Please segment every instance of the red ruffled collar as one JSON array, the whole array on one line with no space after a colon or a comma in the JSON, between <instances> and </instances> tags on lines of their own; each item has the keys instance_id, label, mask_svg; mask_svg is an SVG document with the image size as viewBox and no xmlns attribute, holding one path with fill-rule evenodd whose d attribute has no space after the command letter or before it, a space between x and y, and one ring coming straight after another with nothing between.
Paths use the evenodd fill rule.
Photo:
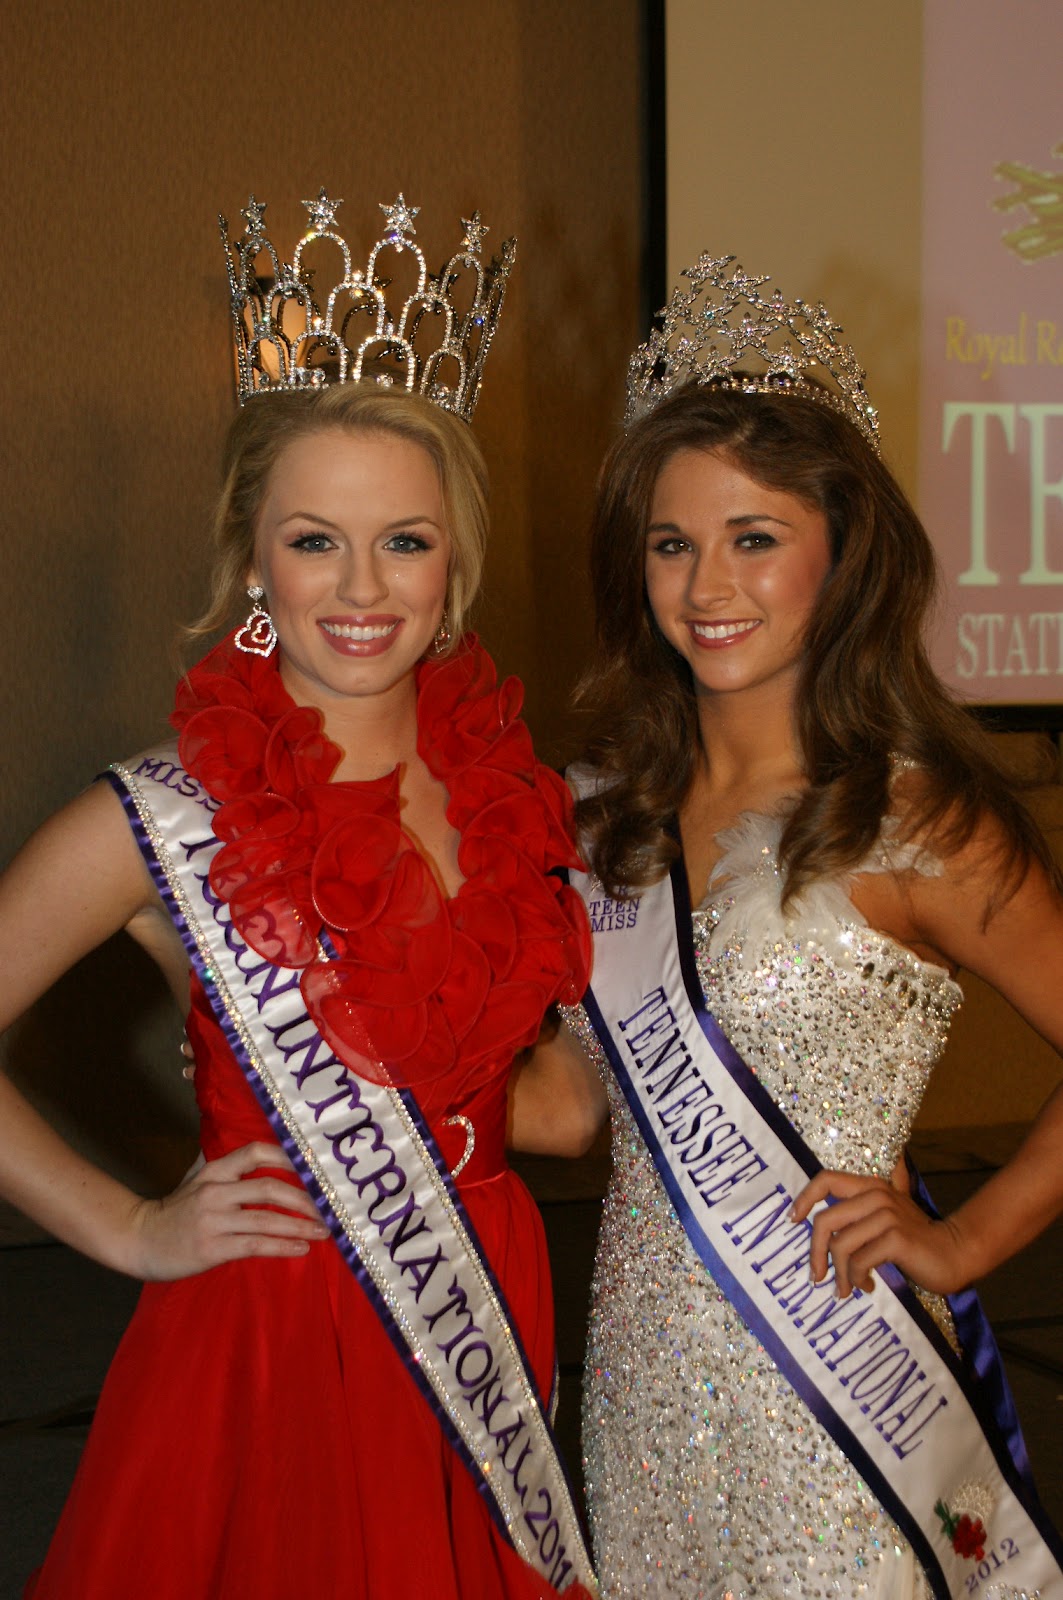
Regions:
<instances>
[{"instance_id":1,"label":"red ruffled collar","mask_svg":"<svg viewBox=\"0 0 1063 1600\"><path fill-rule=\"evenodd\" d=\"M233 923L250 946L275 964L301 970L300 989L314 1022L341 1060L360 1076L417 1087L458 1069L459 1086L468 1091L534 1041L549 1005L577 1002L586 987L590 955L589 931L581 898L551 872L581 865L573 843L571 798L561 778L537 762L520 711L523 688L513 677L499 685L489 656L470 635L454 655L418 668L418 751L449 794L447 817L460 834L458 865L466 881L455 897L445 898L427 861L399 825L399 770L373 782L329 782L342 754L323 734L321 713L294 703L281 683L276 660L241 654L227 638L192 669L179 687L173 718L183 764L221 804L212 824L221 846L210 867L210 886L229 906Z\"/></svg>"}]
</instances>

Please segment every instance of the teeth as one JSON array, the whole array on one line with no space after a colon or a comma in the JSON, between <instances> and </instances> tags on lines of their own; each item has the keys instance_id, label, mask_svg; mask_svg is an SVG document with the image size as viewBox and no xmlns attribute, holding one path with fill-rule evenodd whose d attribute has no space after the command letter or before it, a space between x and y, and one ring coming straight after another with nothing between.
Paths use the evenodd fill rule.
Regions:
<instances>
[{"instance_id":1,"label":"teeth","mask_svg":"<svg viewBox=\"0 0 1063 1600\"><path fill-rule=\"evenodd\" d=\"M332 636L346 639L357 642L365 642L386 637L398 626L397 622L375 625L321 623L323 630Z\"/></svg>"},{"instance_id":2,"label":"teeth","mask_svg":"<svg viewBox=\"0 0 1063 1600\"><path fill-rule=\"evenodd\" d=\"M735 636L751 631L759 624L755 621L716 624L692 623L693 632L698 636L707 639L721 639Z\"/></svg>"}]
</instances>

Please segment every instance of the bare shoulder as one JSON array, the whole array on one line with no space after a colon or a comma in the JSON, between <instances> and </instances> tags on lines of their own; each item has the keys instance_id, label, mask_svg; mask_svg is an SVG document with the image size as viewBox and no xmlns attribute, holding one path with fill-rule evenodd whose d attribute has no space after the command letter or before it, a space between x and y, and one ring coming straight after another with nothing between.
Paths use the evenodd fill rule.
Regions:
<instances>
[{"instance_id":1,"label":"bare shoulder","mask_svg":"<svg viewBox=\"0 0 1063 1600\"><path fill-rule=\"evenodd\" d=\"M916 767L903 767L893 775L884 864L893 863L893 870L859 873L854 877L852 897L870 925L899 940L923 958L957 971L961 966L987 976L983 965L987 930L995 923L995 934L1028 917L1042 915L1059 902L1049 878L1036 861L1023 871L1006 826L990 807L984 808L971 825L956 806L941 809L929 828L922 820L936 797L926 773Z\"/></svg>"},{"instance_id":2,"label":"bare shoulder","mask_svg":"<svg viewBox=\"0 0 1063 1600\"><path fill-rule=\"evenodd\" d=\"M889 782L889 818L902 838L912 837L914 821L938 798L939 791L931 776L920 764L904 759L896 759L891 772ZM929 840L921 839L917 829L914 829L915 836L920 842L929 844ZM947 813L944 826L948 827Z\"/></svg>"},{"instance_id":3,"label":"bare shoulder","mask_svg":"<svg viewBox=\"0 0 1063 1600\"><path fill-rule=\"evenodd\" d=\"M122 804L109 785L97 782L42 825L15 858L0 881L0 972L3 976L0 1026L6 1025L78 959L119 929L163 915L149 874L127 824Z\"/></svg>"},{"instance_id":4,"label":"bare shoulder","mask_svg":"<svg viewBox=\"0 0 1063 1600\"><path fill-rule=\"evenodd\" d=\"M927 778L917 769L898 772L891 791L898 838L916 848L908 863L891 872L863 873L852 879L852 898L868 924L893 937L922 957L957 972L969 970L991 984L1050 1043L1063 1052L1063 897L1039 860L1017 865L1008 830L992 808L985 807L959 841L947 810L929 835L913 825L927 796Z\"/></svg>"},{"instance_id":5,"label":"bare shoulder","mask_svg":"<svg viewBox=\"0 0 1063 1600\"><path fill-rule=\"evenodd\" d=\"M906 873L903 890L921 938L945 953L950 965L977 973L1010 1000L1034 1027L1058 1048L1063 1048L1063 897L1040 862L1035 859L1017 873L1009 867L1008 837L1002 823L991 813L985 813L961 847L937 854L941 869L937 874Z\"/></svg>"},{"instance_id":6,"label":"bare shoulder","mask_svg":"<svg viewBox=\"0 0 1063 1600\"><path fill-rule=\"evenodd\" d=\"M920 820L937 796L926 774L917 769L901 771L893 780L891 815L897 838L915 847L914 864L921 869L916 876L928 885L945 882L954 891L961 888L966 895L984 896L986 905L997 902L1015 856L1011 835L1002 819L988 804L982 807L972 822L958 800L939 806L932 827L928 827Z\"/></svg>"}]
</instances>

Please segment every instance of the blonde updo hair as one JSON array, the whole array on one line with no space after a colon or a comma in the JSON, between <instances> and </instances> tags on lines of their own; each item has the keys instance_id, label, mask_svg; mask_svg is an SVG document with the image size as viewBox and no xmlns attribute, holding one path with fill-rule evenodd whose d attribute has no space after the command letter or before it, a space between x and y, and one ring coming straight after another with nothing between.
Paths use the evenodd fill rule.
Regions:
<instances>
[{"instance_id":1,"label":"blonde updo hair","mask_svg":"<svg viewBox=\"0 0 1063 1600\"><path fill-rule=\"evenodd\" d=\"M187 632L194 639L231 625L246 609L247 572L253 566L255 526L271 471L285 448L298 438L330 430L398 436L422 447L437 467L452 549L445 605L452 640L459 640L479 587L485 554L487 529L487 470L479 447L467 424L419 395L370 384L349 384L310 390L294 390L253 397L235 417L227 437L223 461L225 477L213 524L215 554L211 598L207 611Z\"/></svg>"}]
</instances>

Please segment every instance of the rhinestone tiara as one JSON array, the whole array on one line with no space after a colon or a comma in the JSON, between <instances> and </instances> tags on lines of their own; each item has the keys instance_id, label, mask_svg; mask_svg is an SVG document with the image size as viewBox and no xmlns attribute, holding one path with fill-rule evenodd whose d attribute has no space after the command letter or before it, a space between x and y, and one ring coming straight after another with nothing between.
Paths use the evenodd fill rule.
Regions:
<instances>
[{"instance_id":1,"label":"rhinestone tiara","mask_svg":"<svg viewBox=\"0 0 1063 1600\"><path fill-rule=\"evenodd\" d=\"M650 412L667 396L688 382L750 393L802 393L846 416L878 453L879 449L877 412L863 387L864 374L851 347L837 339L841 330L821 303L812 307L799 298L790 306L776 289L768 298L759 291L769 277L747 275L732 256L713 258L707 252L682 275L692 284L688 292L679 286L659 315L659 325L629 360L626 424ZM756 371L746 368L750 359L759 363Z\"/></svg>"},{"instance_id":2,"label":"rhinestone tiara","mask_svg":"<svg viewBox=\"0 0 1063 1600\"><path fill-rule=\"evenodd\" d=\"M304 201L309 224L288 262L280 256L265 230L265 206L252 195L241 213L246 229L232 241L225 216L218 215L230 284L239 404L256 394L366 380L415 391L468 422L477 402L485 360L496 328L516 250L515 239L506 240L489 264L480 260L485 227L478 211L463 221L463 236L456 251L433 276L414 237L419 207L409 206L401 193L393 204L380 206L385 218L384 234L373 243L364 266L354 267L351 247L336 228L336 212L343 201L330 199L323 187L315 200ZM396 300L394 280L380 274L388 251L413 253L416 283L404 299ZM335 259L335 281L326 285L322 258ZM318 240L312 268L304 263L304 251Z\"/></svg>"}]
</instances>

